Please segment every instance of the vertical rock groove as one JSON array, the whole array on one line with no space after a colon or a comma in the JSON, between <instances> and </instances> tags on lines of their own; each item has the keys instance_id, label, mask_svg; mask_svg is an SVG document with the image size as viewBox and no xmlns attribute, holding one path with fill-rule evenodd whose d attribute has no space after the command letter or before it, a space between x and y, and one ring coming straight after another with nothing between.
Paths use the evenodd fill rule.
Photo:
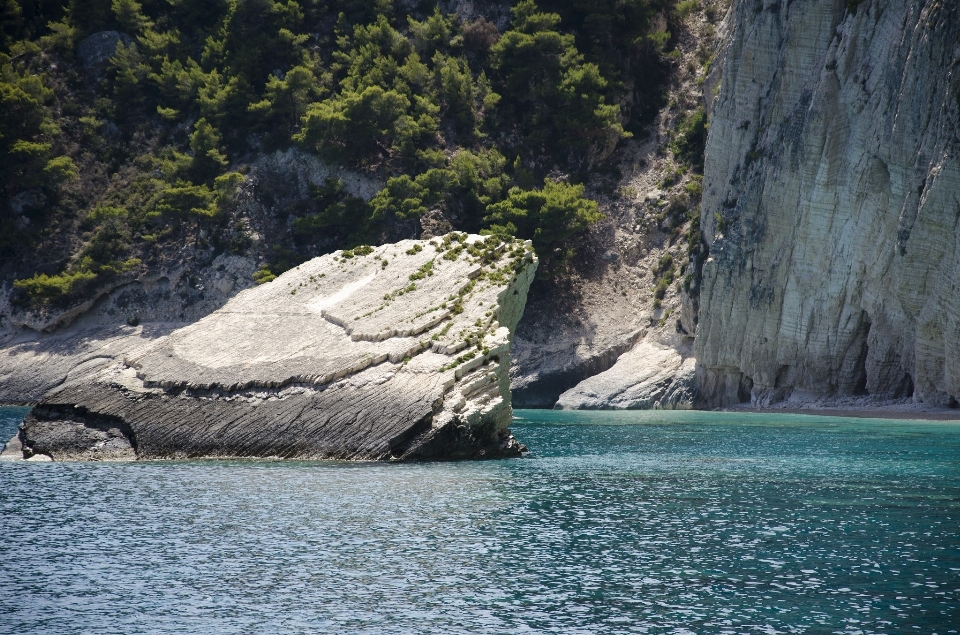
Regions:
<instances>
[{"instance_id":1,"label":"vertical rock groove","mask_svg":"<svg viewBox=\"0 0 960 635\"><path fill-rule=\"evenodd\" d=\"M960 5L938 0L864 0L852 11L844 0L736 1L727 18L724 50L718 66L719 88L713 100L706 156L702 224L711 255L703 270L700 323L696 345L698 389L705 408L746 400L763 405L799 395L830 397L867 393L881 399L910 397L931 405L947 406L960 396L960 43Z\"/></svg>"}]
</instances>

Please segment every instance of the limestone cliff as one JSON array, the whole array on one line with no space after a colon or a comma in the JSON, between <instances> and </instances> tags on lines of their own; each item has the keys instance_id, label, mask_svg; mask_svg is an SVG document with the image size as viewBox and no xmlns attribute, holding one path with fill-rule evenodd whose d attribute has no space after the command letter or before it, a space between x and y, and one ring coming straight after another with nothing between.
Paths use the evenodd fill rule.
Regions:
<instances>
[{"instance_id":1,"label":"limestone cliff","mask_svg":"<svg viewBox=\"0 0 960 635\"><path fill-rule=\"evenodd\" d=\"M740 0L728 14L725 52L715 66L720 77L713 105L706 155L702 224L711 255L704 268L696 352L702 406L719 406L750 399L756 404L860 394L882 399L909 397L934 406L956 405L960 390L960 50L960 4L940 0Z\"/></svg>"},{"instance_id":2,"label":"limestone cliff","mask_svg":"<svg viewBox=\"0 0 960 635\"><path fill-rule=\"evenodd\" d=\"M429 241L413 241L331 254L305 263L267 284L241 292L221 309L192 324L125 353L125 359L72 378L46 394L21 427L19 438L24 456L45 455L55 460L234 456L371 459L460 458L519 454L520 447L507 430L512 417L508 375L510 342L537 264L529 243L455 234Z\"/></svg>"}]
</instances>

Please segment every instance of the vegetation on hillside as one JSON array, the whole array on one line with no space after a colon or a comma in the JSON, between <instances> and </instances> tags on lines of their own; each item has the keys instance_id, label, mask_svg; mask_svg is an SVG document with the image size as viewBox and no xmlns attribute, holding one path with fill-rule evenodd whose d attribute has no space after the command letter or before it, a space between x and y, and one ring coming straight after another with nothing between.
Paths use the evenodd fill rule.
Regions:
<instances>
[{"instance_id":1,"label":"vegetation on hillside","mask_svg":"<svg viewBox=\"0 0 960 635\"><path fill-rule=\"evenodd\" d=\"M68 302L86 289L114 277L137 275L177 250L188 236L202 236L218 251L243 251L247 246L226 220L247 167L260 153L297 146L345 169L377 173L386 186L368 202L347 194L335 179L313 189L311 200L279 211L285 234L270 237L269 263L257 273L262 281L320 251L374 242L384 226L438 210L463 231L509 232L533 241L549 274L572 256L571 237L602 217L581 184L587 171L606 160L619 141L640 130L661 102L670 36L661 15L673 19L675 0L520 0L498 27L494 14L463 19L425 1L408 11L392 0L207 0L6 0L0 11L0 256L6 264L23 262L15 287L31 303ZM99 64L79 47L93 33L110 47ZM675 151L682 156L703 128L694 120Z\"/></svg>"}]
</instances>

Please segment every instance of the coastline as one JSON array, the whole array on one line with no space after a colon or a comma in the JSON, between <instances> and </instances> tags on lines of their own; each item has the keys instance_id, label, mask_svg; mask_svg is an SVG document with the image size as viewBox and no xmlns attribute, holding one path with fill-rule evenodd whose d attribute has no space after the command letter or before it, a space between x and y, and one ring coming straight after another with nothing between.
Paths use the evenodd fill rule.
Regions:
<instances>
[{"instance_id":1,"label":"coastline","mask_svg":"<svg viewBox=\"0 0 960 635\"><path fill-rule=\"evenodd\" d=\"M875 407L861 406L799 407L763 407L737 406L715 409L720 412L771 413L875 419L930 421L960 422L960 409L940 408L918 408L919 404L904 404L912 407L901 407L879 406Z\"/></svg>"}]
</instances>

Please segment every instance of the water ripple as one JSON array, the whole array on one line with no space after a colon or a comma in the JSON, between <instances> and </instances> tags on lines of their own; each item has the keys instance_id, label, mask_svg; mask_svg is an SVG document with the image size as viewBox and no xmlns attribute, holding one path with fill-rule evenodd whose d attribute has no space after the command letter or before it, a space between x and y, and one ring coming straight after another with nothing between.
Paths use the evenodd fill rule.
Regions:
<instances>
[{"instance_id":1,"label":"water ripple","mask_svg":"<svg viewBox=\"0 0 960 635\"><path fill-rule=\"evenodd\" d=\"M0 464L0 632L6 633L669 633L847 633L956 632L960 619L960 425L696 413L521 413L514 432L535 451L527 460L399 465L272 462L165 462L122 464Z\"/></svg>"}]
</instances>

